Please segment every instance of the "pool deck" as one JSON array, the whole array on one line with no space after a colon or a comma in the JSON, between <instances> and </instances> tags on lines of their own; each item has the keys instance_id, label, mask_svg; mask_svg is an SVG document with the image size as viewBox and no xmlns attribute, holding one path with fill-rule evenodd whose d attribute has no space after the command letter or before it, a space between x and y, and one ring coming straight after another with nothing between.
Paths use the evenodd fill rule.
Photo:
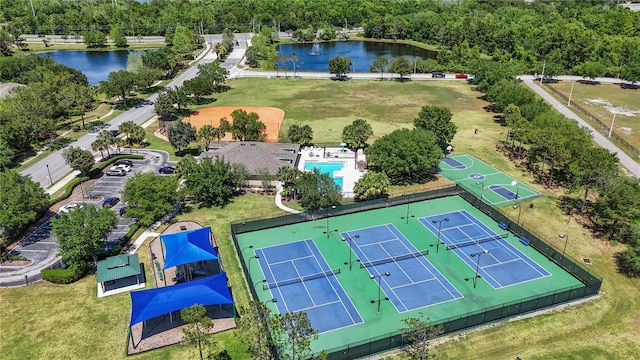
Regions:
<instances>
[{"instance_id":1,"label":"pool deck","mask_svg":"<svg viewBox=\"0 0 640 360\"><path fill-rule=\"evenodd\" d=\"M306 147L300 150L300 159L297 167L302 171L304 171L305 162L311 161L318 162L341 162L345 163L342 169L334 172L334 177L341 177L343 180L343 185L342 192L344 197L352 198L355 184L364 174L366 170L361 170L356 168L356 153L349 149L345 148Z\"/></svg>"}]
</instances>

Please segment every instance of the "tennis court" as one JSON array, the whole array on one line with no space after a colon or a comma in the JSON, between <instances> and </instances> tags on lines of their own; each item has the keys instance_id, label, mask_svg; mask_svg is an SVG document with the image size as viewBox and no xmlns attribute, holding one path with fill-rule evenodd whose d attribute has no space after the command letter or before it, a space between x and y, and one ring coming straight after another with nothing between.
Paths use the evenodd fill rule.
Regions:
<instances>
[{"instance_id":1,"label":"tennis court","mask_svg":"<svg viewBox=\"0 0 640 360\"><path fill-rule=\"evenodd\" d=\"M459 196L455 195L353 213L332 215L326 218L300 222L292 216L294 223L237 233L238 253L243 259L248 276L247 285L255 289L257 298L273 311L283 314L289 311L306 311L313 327L321 333L311 344L314 351L343 347L383 337L406 326L403 320L424 315L437 322L461 318L472 312L483 313L486 308L498 308L508 303L514 303L581 285L581 282L531 247L523 245L514 235L457 248L453 245L500 235L500 225ZM481 256L477 287L464 279L473 277L477 258L468 254L489 249L489 254ZM438 225L430 222L446 215L450 220L441 224L444 244L436 251ZM265 225L274 223L273 219L264 219Z\"/></svg>"},{"instance_id":2,"label":"tennis court","mask_svg":"<svg viewBox=\"0 0 640 360\"><path fill-rule=\"evenodd\" d=\"M270 290L273 296L277 300L276 305L280 313L305 311L315 329L320 333L349 326L363 321L336 277L340 270L331 270L312 240L308 239L291 243L258 249L255 252L266 281L265 288Z\"/></svg>"},{"instance_id":3,"label":"tennis court","mask_svg":"<svg viewBox=\"0 0 640 360\"><path fill-rule=\"evenodd\" d=\"M480 197L486 202L493 205L498 206L529 200L542 195L540 193L523 183L519 182L480 160L468 154L461 154L444 158L439 165L441 175L465 188Z\"/></svg>"},{"instance_id":4,"label":"tennis court","mask_svg":"<svg viewBox=\"0 0 640 360\"><path fill-rule=\"evenodd\" d=\"M419 218L420 222L444 243L447 251L453 251L473 270L478 269L478 275L485 280L495 289L513 285L533 280L551 275L544 268L521 252L504 239L509 237L507 232L501 235L496 233L468 212L463 210Z\"/></svg>"},{"instance_id":5,"label":"tennis court","mask_svg":"<svg viewBox=\"0 0 640 360\"><path fill-rule=\"evenodd\" d=\"M380 276L380 286L396 309L400 313L458 299L463 297L457 289L427 260L428 250L420 251L404 237L404 236L392 223L378 226L358 229L342 233L343 238L348 239L352 250L356 255L362 268L366 268L370 275ZM383 276L386 272L390 276Z\"/></svg>"}]
</instances>

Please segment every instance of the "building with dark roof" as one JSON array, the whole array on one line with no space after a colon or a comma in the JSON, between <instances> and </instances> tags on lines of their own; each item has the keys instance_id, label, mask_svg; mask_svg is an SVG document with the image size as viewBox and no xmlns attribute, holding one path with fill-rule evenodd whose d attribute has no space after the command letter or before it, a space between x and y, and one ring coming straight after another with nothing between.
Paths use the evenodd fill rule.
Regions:
<instances>
[{"instance_id":1,"label":"building with dark roof","mask_svg":"<svg viewBox=\"0 0 640 360\"><path fill-rule=\"evenodd\" d=\"M300 145L296 144L239 141L237 142L229 142L211 143L206 151L201 154L200 158L208 157L211 158L219 157L232 164L240 164L244 165L250 175L257 175L259 169L267 169L270 174L275 174L281 166L288 166L292 167L296 166L299 154Z\"/></svg>"}]
</instances>

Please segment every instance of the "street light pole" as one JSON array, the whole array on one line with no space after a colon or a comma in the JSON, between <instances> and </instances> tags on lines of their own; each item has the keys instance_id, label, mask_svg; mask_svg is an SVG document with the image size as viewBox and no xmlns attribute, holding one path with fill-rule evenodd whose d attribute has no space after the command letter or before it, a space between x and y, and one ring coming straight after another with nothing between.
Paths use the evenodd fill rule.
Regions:
<instances>
[{"instance_id":1,"label":"street light pole","mask_svg":"<svg viewBox=\"0 0 640 360\"><path fill-rule=\"evenodd\" d=\"M567 234L559 234L559 237L565 239L564 247L563 248L562 257L560 263L561 265L563 261L565 257L565 255L566 249L569 237L569 235Z\"/></svg>"},{"instance_id":2,"label":"street light pole","mask_svg":"<svg viewBox=\"0 0 640 360\"><path fill-rule=\"evenodd\" d=\"M516 187L516 189L515 200L519 199L518 198L519 191L518 182L514 180L514 181L511 182L511 185Z\"/></svg>"},{"instance_id":3,"label":"street light pole","mask_svg":"<svg viewBox=\"0 0 640 360\"><path fill-rule=\"evenodd\" d=\"M475 275L473 279L473 287L476 288L477 280L477 278L481 277L479 274L479 264L481 255L490 253L487 249L483 250L483 251L469 254L472 257L477 257L477 262L476 266ZM469 280L469 277L464 280Z\"/></svg>"},{"instance_id":4,"label":"street light pole","mask_svg":"<svg viewBox=\"0 0 640 360\"><path fill-rule=\"evenodd\" d=\"M441 225L443 221L449 221L449 219L447 218L442 218L444 219L436 220L432 220L432 223L439 223L438 228L438 236L436 246L436 252L440 251L439 250L439 245L441 242L440 238L441 236ZM433 246L433 244L432 244L429 246Z\"/></svg>"},{"instance_id":5,"label":"street light pole","mask_svg":"<svg viewBox=\"0 0 640 360\"><path fill-rule=\"evenodd\" d=\"M575 80L573 80L568 101L567 106L570 106L571 102L572 95L575 82Z\"/></svg>"},{"instance_id":6,"label":"street light pole","mask_svg":"<svg viewBox=\"0 0 640 360\"><path fill-rule=\"evenodd\" d=\"M475 185L481 185L481 191L480 198L481 196L481 201L483 201L483 196L484 186L485 188L484 182L480 181L475 183L477 184Z\"/></svg>"},{"instance_id":7,"label":"street light pole","mask_svg":"<svg viewBox=\"0 0 640 360\"><path fill-rule=\"evenodd\" d=\"M370 279L376 279L377 277L378 289L378 296L377 301L375 300L371 300L371 304L377 302L377 312L380 312L380 304L382 300L381 297L381 280L382 276L390 276L390 272L385 272L384 274L372 275L374 274L370 275ZM386 301L389 298L385 298Z\"/></svg>"},{"instance_id":8,"label":"street light pole","mask_svg":"<svg viewBox=\"0 0 640 360\"><path fill-rule=\"evenodd\" d=\"M325 209L326 223L326 231L323 233L326 233L328 239L330 237L330 233L331 233L329 225L329 209L327 208ZM336 207L335 205L330 208L335 209ZM337 231L336 229L335 231Z\"/></svg>"},{"instance_id":9,"label":"street light pole","mask_svg":"<svg viewBox=\"0 0 640 360\"><path fill-rule=\"evenodd\" d=\"M349 269L351 272L352 268L352 263L355 261L352 261L352 239L355 238L359 238L359 235L357 234L352 237L348 235L347 234L346 239L342 237L342 241L349 241L349 261L344 263L345 265L349 264ZM356 259L355 262L359 261L359 259Z\"/></svg>"},{"instance_id":10,"label":"street light pole","mask_svg":"<svg viewBox=\"0 0 640 360\"><path fill-rule=\"evenodd\" d=\"M46 166L49 177L51 187L53 184L52 178L51 175L49 168L49 166L47 163Z\"/></svg>"},{"instance_id":11,"label":"street light pole","mask_svg":"<svg viewBox=\"0 0 640 360\"><path fill-rule=\"evenodd\" d=\"M614 113L611 124L610 129L608 134L608 138L610 138L611 137L614 124L615 118L617 114L617 111L614 111Z\"/></svg>"},{"instance_id":12,"label":"street light pole","mask_svg":"<svg viewBox=\"0 0 640 360\"><path fill-rule=\"evenodd\" d=\"M513 205L514 210L515 209L517 208L519 209L518 213L517 222L518 227L520 222L520 217L522 209L522 207L518 205Z\"/></svg>"}]
</instances>

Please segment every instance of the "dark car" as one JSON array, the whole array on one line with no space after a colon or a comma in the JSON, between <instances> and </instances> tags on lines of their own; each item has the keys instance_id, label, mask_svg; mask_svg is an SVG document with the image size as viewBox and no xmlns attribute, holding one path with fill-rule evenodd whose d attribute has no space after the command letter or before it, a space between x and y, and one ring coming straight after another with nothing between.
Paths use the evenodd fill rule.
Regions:
<instances>
[{"instance_id":1,"label":"dark car","mask_svg":"<svg viewBox=\"0 0 640 360\"><path fill-rule=\"evenodd\" d=\"M121 200L117 197L108 197L110 198L106 198L103 202L102 205L103 209L105 207L109 207L113 206L119 202Z\"/></svg>"},{"instance_id":2,"label":"dark car","mask_svg":"<svg viewBox=\"0 0 640 360\"><path fill-rule=\"evenodd\" d=\"M117 130L109 130L110 133L115 137L119 135L119 131Z\"/></svg>"},{"instance_id":3,"label":"dark car","mask_svg":"<svg viewBox=\"0 0 640 360\"><path fill-rule=\"evenodd\" d=\"M107 176L124 176L128 173L124 170L119 168L113 168L109 170L106 173Z\"/></svg>"},{"instance_id":4,"label":"dark car","mask_svg":"<svg viewBox=\"0 0 640 360\"><path fill-rule=\"evenodd\" d=\"M436 71L432 72L432 78L445 78L445 73Z\"/></svg>"},{"instance_id":5,"label":"dark car","mask_svg":"<svg viewBox=\"0 0 640 360\"><path fill-rule=\"evenodd\" d=\"M175 168L173 167L167 166L163 166L157 171L161 174L174 174L175 172Z\"/></svg>"},{"instance_id":6,"label":"dark car","mask_svg":"<svg viewBox=\"0 0 640 360\"><path fill-rule=\"evenodd\" d=\"M113 165L115 166L122 165L126 165L132 167L134 166L133 162L131 160L125 159L121 159L116 161L115 161Z\"/></svg>"}]
</instances>

